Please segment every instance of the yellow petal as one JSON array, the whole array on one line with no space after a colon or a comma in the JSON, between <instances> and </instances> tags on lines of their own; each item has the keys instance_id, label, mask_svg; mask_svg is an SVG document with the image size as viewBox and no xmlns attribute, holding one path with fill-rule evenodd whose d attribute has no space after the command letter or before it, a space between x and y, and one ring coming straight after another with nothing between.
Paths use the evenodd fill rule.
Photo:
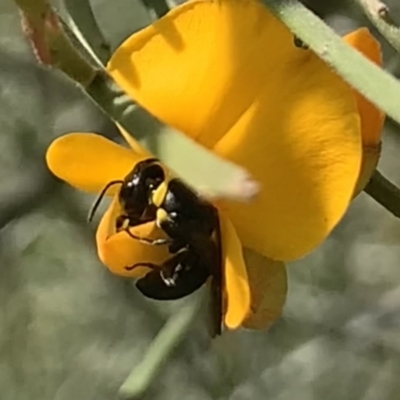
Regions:
<instances>
[{"instance_id":1,"label":"yellow petal","mask_svg":"<svg viewBox=\"0 0 400 400\"><path fill-rule=\"evenodd\" d=\"M385 117L384 113L366 99L360 94L354 90L355 95L361 120L361 129L363 145L368 147L377 145L380 141L384 121ZM343 38L348 44L355 48L372 61L380 66L382 65L382 57L380 43L372 36L367 28L361 28L347 35Z\"/></svg>"},{"instance_id":2,"label":"yellow petal","mask_svg":"<svg viewBox=\"0 0 400 400\"><path fill-rule=\"evenodd\" d=\"M245 263L244 262L241 244L233 226L227 217L220 213L221 238L222 244L222 258L224 262L224 282L227 304L224 319L225 325L230 329L238 328L242 323L249 311L250 305L250 293Z\"/></svg>"},{"instance_id":3,"label":"yellow petal","mask_svg":"<svg viewBox=\"0 0 400 400\"><path fill-rule=\"evenodd\" d=\"M281 315L283 307L285 303L287 291L287 279L285 265L281 262L268 259L251 250L244 248L244 255L249 281L251 296L251 310L249 315L244 322L243 327L251 329L266 329Z\"/></svg>"},{"instance_id":4,"label":"yellow petal","mask_svg":"<svg viewBox=\"0 0 400 400\"><path fill-rule=\"evenodd\" d=\"M155 116L181 130L207 147L214 146L219 154L246 167L262 185L262 192L252 204L228 204L229 215L243 243L262 254L276 260L290 260L300 257L318 245L331 231L343 215L352 196L361 162L360 127L355 101L350 88L310 51L294 47L292 34L257 1L247 0L201 0L185 3L154 24L129 38L117 49L108 66L108 71L127 93L152 112Z\"/></svg>"},{"instance_id":5,"label":"yellow petal","mask_svg":"<svg viewBox=\"0 0 400 400\"><path fill-rule=\"evenodd\" d=\"M277 260L288 261L302 256L319 244L331 231L343 216L351 199L360 169L361 151L358 119L346 88L322 66L314 68L303 65L297 76L300 80L293 79L285 85L283 81L281 90L276 89L276 107L264 108L265 101L252 106L215 148L217 153L247 168L253 176L263 186L260 192L250 204L226 202L226 209L244 245L264 255Z\"/></svg>"},{"instance_id":6,"label":"yellow petal","mask_svg":"<svg viewBox=\"0 0 400 400\"><path fill-rule=\"evenodd\" d=\"M253 176L262 186L261 192L251 204L233 203L226 204L228 214L245 246L273 259L287 261L303 256L319 244L332 230L343 216L351 199L360 169L361 153L359 120L350 90L342 80L331 72L326 65L310 52L294 48L292 35L272 17L265 21L265 42L273 36L274 40L268 47L269 68L264 68L264 79L259 72L261 63L256 64L247 84L253 88L255 100L214 148L217 153L247 168Z\"/></svg>"},{"instance_id":7,"label":"yellow petal","mask_svg":"<svg viewBox=\"0 0 400 400\"><path fill-rule=\"evenodd\" d=\"M260 66L269 63L268 56L269 43L261 43L258 35L263 33L266 13L266 9L256 2L245 0L234 0L208 1L201 0L188 2L175 8L164 17L128 38L113 54L107 66L107 71L115 80L133 99L152 112L156 117L195 138L201 138L201 142L209 147L218 140L243 113L243 108L254 100L253 91L248 89L248 81L252 72L254 62L261 59ZM241 102L225 102L233 95L236 100L240 94ZM252 80L258 81L259 75Z\"/></svg>"},{"instance_id":8,"label":"yellow petal","mask_svg":"<svg viewBox=\"0 0 400 400\"><path fill-rule=\"evenodd\" d=\"M97 193L110 181L123 179L143 156L136 154L131 150L123 147L99 135L92 133L69 133L53 141L47 151L46 158L47 165L53 174L77 188L84 191ZM118 185L109 189L108 194L116 193L119 189Z\"/></svg>"},{"instance_id":9,"label":"yellow petal","mask_svg":"<svg viewBox=\"0 0 400 400\"><path fill-rule=\"evenodd\" d=\"M116 218L120 213L120 209L117 198L115 197L100 222L96 235L96 241L99 258L108 269L115 274L130 277L136 277L141 276L149 269L142 267L129 271L124 268L130 266L140 262L149 262L159 264L163 262L169 255L168 246L153 246L142 243L132 238L125 232L115 232L115 222ZM165 237L165 234L157 228L154 222L150 222L130 229L131 233L138 236L153 239Z\"/></svg>"}]
</instances>

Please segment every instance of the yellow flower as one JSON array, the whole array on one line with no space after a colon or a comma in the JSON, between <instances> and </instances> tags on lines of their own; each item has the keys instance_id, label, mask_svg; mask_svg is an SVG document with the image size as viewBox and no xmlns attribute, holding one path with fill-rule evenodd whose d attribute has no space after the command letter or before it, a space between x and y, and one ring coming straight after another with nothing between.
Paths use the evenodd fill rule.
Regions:
<instances>
[{"instance_id":1,"label":"yellow flower","mask_svg":"<svg viewBox=\"0 0 400 400\"><path fill-rule=\"evenodd\" d=\"M161 120L175 127L218 154L243 166L261 183L261 192L249 205L227 201L218 204L221 218L225 284L227 300L225 324L232 329L242 325L253 328L265 327L280 314L286 295L286 278L284 262L299 258L317 246L331 231L342 217L352 198L367 182L377 161L383 115L355 92L310 51L295 47L291 33L256 0L194 0L176 8L163 18L127 39L115 52L107 67L108 72L129 95ZM109 181L123 178L145 154L140 147L126 132L122 132L134 151L126 149L94 134L74 133L57 139L48 150L47 163L54 174L78 188L90 192L99 192ZM134 270L129 273L124 267L139 261L161 263L168 255L166 249L150 247L133 240L124 232L115 233L115 219L121 210L116 197L101 220L96 237L100 259L113 272L122 275L137 276L146 272ZM344 39L376 62L380 62L379 46L366 29L360 29ZM159 237L160 233L152 222L130 230L139 236ZM367 173L360 171L361 163L365 164L366 154L374 153Z\"/></svg>"},{"instance_id":2,"label":"yellow flower","mask_svg":"<svg viewBox=\"0 0 400 400\"><path fill-rule=\"evenodd\" d=\"M91 133L71 133L63 136L54 141L49 148L46 156L48 166L53 173L73 186L87 192L98 193L111 181L123 179L133 168L140 161L149 156L126 132L123 132L129 143L133 144L136 150L124 148L98 135ZM104 264L115 274L131 277L141 277L149 270L145 267L137 268L129 271L125 267L130 266L138 262L148 262L160 264L170 255L166 246L150 246L133 239L124 231L116 232L116 217L122 213L115 187L109 190L107 194L115 194L112 203L100 221L96 236L96 240L99 257ZM221 238L224 284L226 303L224 321L227 327L235 328L241 325L250 308L250 293L247 272L242 251L242 245L229 219L225 217L224 213L220 211ZM153 221L129 229L136 236L154 239L162 237L163 233ZM282 265L281 277L285 278L285 273ZM283 279L285 289L287 280Z\"/></svg>"},{"instance_id":3,"label":"yellow flower","mask_svg":"<svg viewBox=\"0 0 400 400\"><path fill-rule=\"evenodd\" d=\"M380 113L371 105L353 92L351 88L312 52L293 46L293 35L256 0L194 0L176 8L163 18L128 38L114 53L107 67L109 73L127 94L161 120L175 127L220 155L245 167L262 186L261 192L251 204L225 202L224 207L238 232L241 242L246 246L271 259L287 261L297 259L312 250L331 232L345 212L352 198L359 175L362 157L361 132L365 135L368 145L379 140L382 119ZM379 61L380 55L379 46L366 29L360 29L346 39L373 59Z\"/></svg>"}]
</instances>

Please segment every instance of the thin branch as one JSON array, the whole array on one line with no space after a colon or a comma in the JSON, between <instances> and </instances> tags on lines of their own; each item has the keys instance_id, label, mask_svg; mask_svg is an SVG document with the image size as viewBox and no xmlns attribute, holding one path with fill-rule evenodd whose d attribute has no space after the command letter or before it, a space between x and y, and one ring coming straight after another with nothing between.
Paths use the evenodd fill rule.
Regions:
<instances>
[{"instance_id":1,"label":"thin branch","mask_svg":"<svg viewBox=\"0 0 400 400\"><path fill-rule=\"evenodd\" d=\"M362 9L366 15L374 25L392 46L400 53L400 30L399 26L395 23L390 13L388 6L380 0L354 0Z\"/></svg>"},{"instance_id":2,"label":"thin branch","mask_svg":"<svg viewBox=\"0 0 400 400\"><path fill-rule=\"evenodd\" d=\"M168 319L164 326L150 345L141 363L134 368L125 382L121 387L119 391L120 398L128 399L140 399L155 380L156 376L170 356L172 352L182 340L184 336L188 331L193 321L197 315L203 299L202 293L196 295L191 299L174 315Z\"/></svg>"},{"instance_id":3,"label":"thin branch","mask_svg":"<svg viewBox=\"0 0 400 400\"><path fill-rule=\"evenodd\" d=\"M367 59L359 52L347 44L329 27L319 18L297 0L263 0L263 2L271 11L280 20L299 38L346 81L365 97L396 121L400 123L400 84L395 78Z\"/></svg>"},{"instance_id":4,"label":"thin branch","mask_svg":"<svg viewBox=\"0 0 400 400\"><path fill-rule=\"evenodd\" d=\"M389 211L396 217L400 218L400 189L383 176L380 172L376 170L364 190L368 194L376 201Z\"/></svg>"}]
</instances>

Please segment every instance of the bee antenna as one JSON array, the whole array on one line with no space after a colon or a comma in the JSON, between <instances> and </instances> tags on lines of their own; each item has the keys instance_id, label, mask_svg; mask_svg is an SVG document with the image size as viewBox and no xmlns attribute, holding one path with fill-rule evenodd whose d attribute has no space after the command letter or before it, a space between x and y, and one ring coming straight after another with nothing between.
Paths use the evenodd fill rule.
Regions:
<instances>
[{"instance_id":1,"label":"bee antenna","mask_svg":"<svg viewBox=\"0 0 400 400\"><path fill-rule=\"evenodd\" d=\"M122 184L125 182L122 180L116 180L114 181L110 181L102 190L93 204L88 214L87 218L88 222L91 222L100 204L108 189L113 186L117 184Z\"/></svg>"}]
</instances>

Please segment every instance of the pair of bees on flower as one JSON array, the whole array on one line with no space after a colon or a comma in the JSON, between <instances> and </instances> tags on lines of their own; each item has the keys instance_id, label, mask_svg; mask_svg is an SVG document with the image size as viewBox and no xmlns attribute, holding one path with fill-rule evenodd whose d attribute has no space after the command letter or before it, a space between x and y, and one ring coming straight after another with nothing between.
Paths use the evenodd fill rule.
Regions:
<instances>
[{"instance_id":1,"label":"pair of bees on flower","mask_svg":"<svg viewBox=\"0 0 400 400\"><path fill-rule=\"evenodd\" d=\"M160 265L144 262L139 262L125 268L129 270L139 267L147 267L151 270L136 282L136 286L144 296L158 300L173 300L187 296L198 289L211 277L213 321L215 333L219 335L222 318L222 266L218 210L209 202L201 198L178 178L170 178L160 161L154 158L149 158L137 163L124 180L111 181L104 188L89 213L89 222L110 186L120 185L118 197L122 212L116 220L116 231L124 230L134 240L138 240L148 245L159 246L167 246L170 256ZM130 228L149 222L153 221L165 233L165 237L156 239L142 238L131 233Z\"/></svg>"}]
</instances>

